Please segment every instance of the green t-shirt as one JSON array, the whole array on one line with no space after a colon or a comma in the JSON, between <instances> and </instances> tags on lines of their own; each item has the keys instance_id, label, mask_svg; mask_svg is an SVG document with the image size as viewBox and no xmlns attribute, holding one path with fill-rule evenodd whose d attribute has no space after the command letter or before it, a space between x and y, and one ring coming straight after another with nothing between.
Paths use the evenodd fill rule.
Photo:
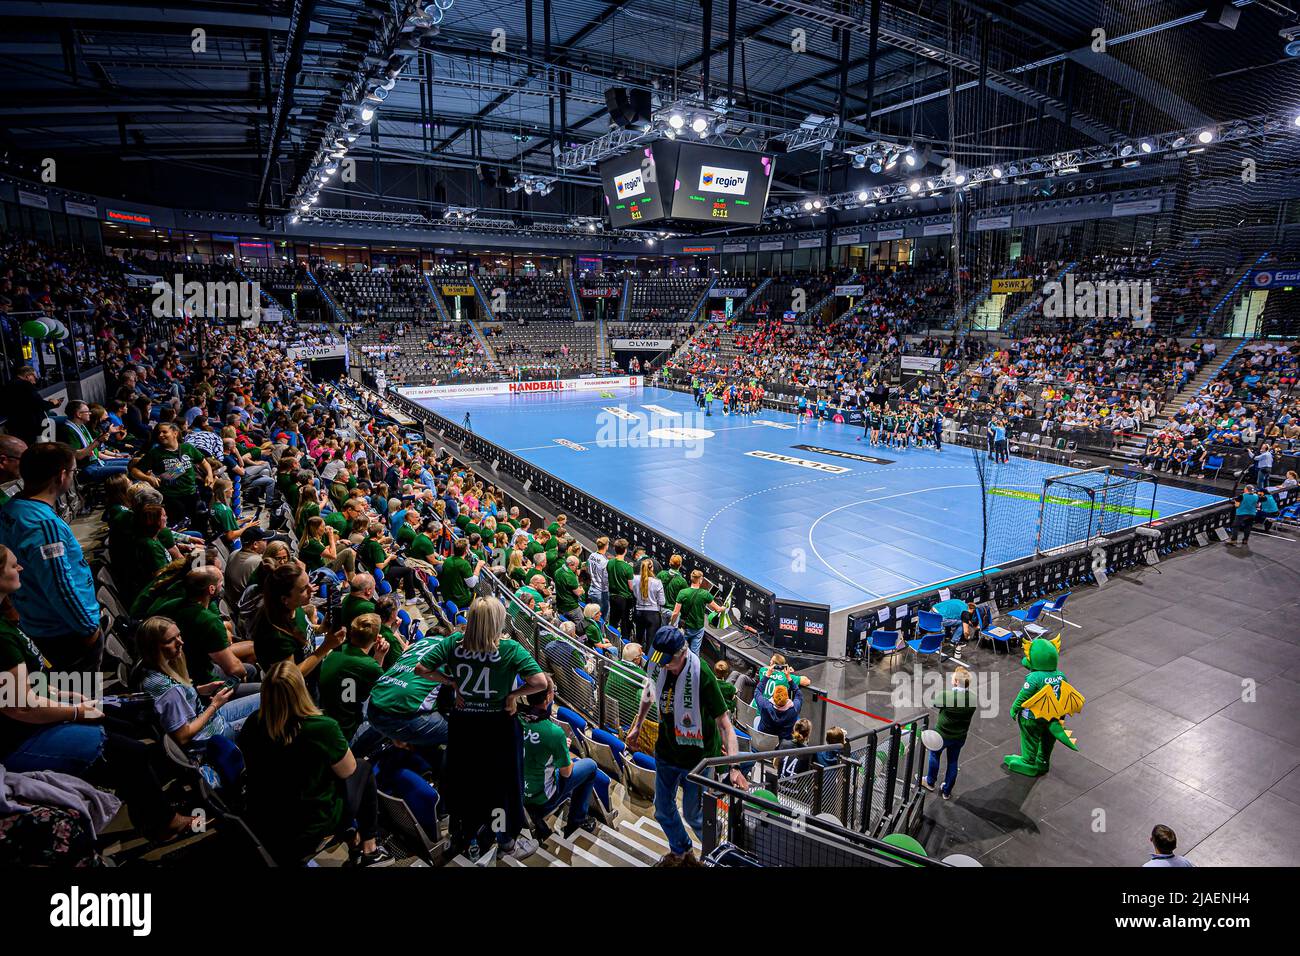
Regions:
<instances>
[{"instance_id":1,"label":"green t-shirt","mask_svg":"<svg viewBox=\"0 0 1300 956\"><path fill-rule=\"evenodd\" d=\"M415 536L408 549L408 555L412 558L423 561L429 562L431 557L435 554L436 549L432 540L425 533L421 533Z\"/></svg>"},{"instance_id":2,"label":"green t-shirt","mask_svg":"<svg viewBox=\"0 0 1300 956\"><path fill-rule=\"evenodd\" d=\"M257 711L248 718L238 737L238 745L246 765L247 803L250 823L274 853L307 855L323 839L339 830L345 805L346 783L331 768L348 753L348 742L336 720L324 715L304 717L290 744L280 745L271 740L261 722L263 711Z\"/></svg>"},{"instance_id":3,"label":"green t-shirt","mask_svg":"<svg viewBox=\"0 0 1300 956\"><path fill-rule=\"evenodd\" d=\"M554 579L556 587L556 610L561 614L565 614L579 607L582 601L577 593L580 585L577 574L565 565L560 565L555 572Z\"/></svg>"},{"instance_id":4,"label":"green t-shirt","mask_svg":"<svg viewBox=\"0 0 1300 956\"><path fill-rule=\"evenodd\" d=\"M320 515L320 508L318 503L312 501L304 505L299 511L295 530L299 538L304 537L306 527L309 519Z\"/></svg>"},{"instance_id":5,"label":"green t-shirt","mask_svg":"<svg viewBox=\"0 0 1300 956\"><path fill-rule=\"evenodd\" d=\"M346 540L351 531L350 522L344 514L339 510L335 510L326 515L324 520L327 525L335 530L341 539Z\"/></svg>"},{"instance_id":6,"label":"green t-shirt","mask_svg":"<svg viewBox=\"0 0 1300 956\"><path fill-rule=\"evenodd\" d=\"M176 450L167 450L156 444L143 455L140 464L141 468L161 479L161 491L165 498L176 498L191 497L196 493L197 483L195 465L209 456L189 443L181 443Z\"/></svg>"},{"instance_id":7,"label":"green t-shirt","mask_svg":"<svg viewBox=\"0 0 1300 956\"><path fill-rule=\"evenodd\" d=\"M355 594L349 593L341 602L342 617L344 626L350 626L354 619L363 614L376 613L376 606L374 601Z\"/></svg>"},{"instance_id":8,"label":"green t-shirt","mask_svg":"<svg viewBox=\"0 0 1300 956\"><path fill-rule=\"evenodd\" d=\"M686 579L681 573L665 569L657 575L664 587L666 606L671 609L676 604L679 593L688 587L688 583Z\"/></svg>"},{"instance_id":9,"label":"green t-shirt","mask_svg":"<svg viewBox=\"0 0 1300 956\"><path fill-rule=\"evenodd\" d=\"M38 649L16 623L0 618L0 672L7 672L20 664L25 664L29 678L44 671L43 660ZM22 741L42 729L42 725L25 723L9 717L0 708L0 755L6 755Z\"/></svg>"},{"instance_id":10,"label":"green t-shirt","mask_svg":"<svg viewBox=\"0 0 1300 956\"><path fill-rule=\"evenodd\" d=\"M707 608L713 599L709 592L700 588L687 587L679 592L675 604L681 604L680 625L683 630L699 630L704 628Z\"/></svg>"},{"instance_id":11,"label":"green t-shirt","mask_svg":"<svg viewBox=\"0 0 1300 956\"><path fill-rule=\"evenodd\" d=\"M351 740L363 719L362 708L382 670L381 666L370 654L350 643L346 643L325 658L320 667L320 705L325 714L337 721L345 739Z\"/></svg>"},{"instance_id":12,"label":"green t-shirt","mask_svg":"<svg viewBox=\"0 0 1300 956\"><path fill-rule=\"evenodd\" d=\"M607 563L607 574L610 590L610 595L625 598L633 598L630 583L635 573L633 567L623 559L613 558Z\"/></svg>"},{"instance_id":13,"label":"green t-shirt","mask_svg":"<svg viewBox=\"0 0 1300 956\"><path fill-rule=\"evenodd\" d=\"M230 647L229 635L220 613L210 607L205 607L184 598L174 598L162 603L151 613L172 619L179 628L184 646L183 650L189 674L193 683L199 685L225 678L225 674L217 669L209 656Z\"/></svg>"},{"instance_id":14,"label":"green t-shirt","mask_svg":"<svg viewBox=\"0 0 1300 956\"><path fill-rule=\"evenodd\" d=\"M963 690L947 688L938 703L939 715L934 729L946 740L965 740L968 734L969 726L977 708L977 699L969 689Z\"/></svg>"},{"instance_id":15,"label":"green t-shirt","mask_svg":"<svg viewBox=\"0 0 1300 956\"><path fill-rule=\"evenodd\" d=\"M657 739L655 758L676 768L691 769L702 759L721 755L721 737L715 720L729 711L717 681L707 666L702 666L700 672L699 707L703 733L703 746L696 746L678 743L675 732L673 713L676 685L684 680L683 675L678 675L675 681L670 673L658 704L662 716Z\"/></svg>"},{"instance_id":16,"label":"green t-shirt","mask_svg":"<svg viewBox=\"0 0 1300 956\"><path fill-rule=\"evenodd\" d=\"M358 548L358 557L364 566L374 569L387 560L387 554L382 544L373 537L367 537Z\"/></svg>"},{"instance_id":17,"label":"green t-shirt","mask_svg":"<svg viewBox=\"0 0 1300 956\"><path fill-rule=\"evenodd\" d=\"M787 675L785 671L767 666L759 667L757 675L757 692L765 699L770 700L778 686L784 686L792 698L794 686L799 682L799 678Z\"/></svg>"},{"instance_id":18,"label":"green t-shirt","mask_svg":"<svg viewBox=\"0 0 1300 956\"><path fill-rule=\"evenodd\" d=\"M412 525L408 523L403 523L399 528L396 536L396 540L400 545L409 546L417 537L417 533Z\"/></svg>"},{"instance_id":19,"label":"green t-shirt","mask_svg":"<svg viewBox=\"0 0 1300 956\"><path fill-rule=\"evenodd\" d=\"M544 546L539 543L535 540L529 540L523 551L524 558L526 562L531 562L533 555L546 550Z\"/></svg>"},{"instance_id":20,"label":"green t-shirt","mask_svg":"<svg viewBox=\"0 0 1300 956\"><path fill-rule=\"evenodd\" d=\"M411 644L376 681L370 694L370 704L391 716L406 717L432 712L435 707L439 683L430 678L419 676L414 669L430 651L445 638L438 636L429 636Z\"/></svg>"},{"instance_id":21,"label":"green t-shirt","mask_svg":"<svg viewBox=\"0 0 1300 956\"><path fill-rule=\"evenodd\" d=\"M474 575L474 568L463 558L454 555L449 557L442 563L438 578L442 593L446 599L453 601L460 610L468 608L472 600L472 593L466 581Z\"/></svg>"},{"instance_id":22,"label":"green t-shirt","mask_svg":"<svg viewBox=\"0 0 1300 956\"><path fill-rule=\"evenodd\" d=\"M535 721L521 720L524 763L524 799L527 804L537 806L544 804L555 795L561 785L559 771L572 763L565 731L554 721L547 718Z\"/></svg>"},{"instance_id":23,"label":"green t-shirt","mask_svg":"<svg viewBox=\"0 0 1300 956\"><path fill-rule=\"evenodd\" d=\"M431 648L422 661L426 668L443 670L456 681L466 712L502 712L506 696L513 690L517 678L527 678L542 671L535 659L522 645L512 639L502 638L498 644L496 652L489 656L472 654L463 650L461 635L457 634L447 638Z\"/></svg>"},{"instance_id":24,"label":"green t-shirt","mask_svg":"<svg viewBox=\"0 0 1300 956\"><path fill-rule=\"evenodd\" d=\"M325 548L324 538L305 538L299 543L298 556L305 564L308 571L313 571L322 567L324 563L323 555Z\"/></svg>"},{"instance_id":25,"label":"green t-shirt","mask_svg":"<svg viewBox=\"0 0 1300 956\"><path fill-rule=\"evenodd\" d=\"M210 510L213 522L219 534L223 534L237 530L238 525L231 508L223 503L215 501L212 505Z\"/></svg>"},{"instance_id":26,"label":"green t-shirt","mask_svg":"<svg viewBox=\"0 0 1300 956\"><path fill-rule=\"evenodd\" d=\"M264 615L259 614L256 619L253 638L256 661L264 671L280 661L290 659L299 664L307 657L311 645L308 639L310 628L304 609L299 607L295 612L293 628L294 634L288 633L275 625Z\"/></svg>"}]
</instances>

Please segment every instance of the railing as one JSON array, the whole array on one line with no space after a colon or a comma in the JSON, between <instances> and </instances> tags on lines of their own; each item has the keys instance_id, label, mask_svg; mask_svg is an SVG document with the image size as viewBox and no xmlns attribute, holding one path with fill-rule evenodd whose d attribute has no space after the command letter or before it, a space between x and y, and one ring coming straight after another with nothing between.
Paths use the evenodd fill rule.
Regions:
<instances>
[{"instance_id":1,"label":"railing","mask_svg":"<svg viewBox=\"0 0 1300 956\"><path fill-rule=\"evenodd\" d=\"M692 324L696 322L709 299L711 291L715 286L718 280L716 274L710 280L701 294L695 303L686 321Z\"/></svg>"},{"instance_id":2,"label":"railing","mask_svg":"<svg viewBox=\"0 0 1300 956\"><path fill-rule=\"evenodd\" d=\"M704 791L702 851L724 865L729 854L739 854L746 864L768 867L817 866L942 866L940 862L885 843L882 838L896 832L913 836L919 827L925 796L918 784L925 749L919 745L920 733L929 726L928 714L902 724L895 723L883 731L871 730L837 745L796 747L761 754L745 753L702 760L688 777ZM723 772L752 765L747 777L776 787L776 800L734 787ZM779 778L769 764L784 758L812 757L815 766L805 774ZM834 754L834 761L824 764L816 758Z\"/></svg>"}]
</instances>

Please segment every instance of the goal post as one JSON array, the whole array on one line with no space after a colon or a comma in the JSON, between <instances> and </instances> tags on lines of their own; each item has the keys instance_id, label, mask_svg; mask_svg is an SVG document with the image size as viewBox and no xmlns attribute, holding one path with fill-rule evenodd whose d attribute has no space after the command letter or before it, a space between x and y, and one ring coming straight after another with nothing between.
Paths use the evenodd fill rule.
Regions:
<instances>
[{"instance_id":1,"label":"goal post","mask_svg":"<svg viewBox=\"0 0 1300 956\"><path fill-rule=\"evenodd\" d=\"M1132 472L1109 465L1045 477L1040 498L1035 550L1039 556L1091 546L1096 539L1151 521L1160 516L1155 510L1156 479L1150 474Z\"/></svg>"}]
</instances>

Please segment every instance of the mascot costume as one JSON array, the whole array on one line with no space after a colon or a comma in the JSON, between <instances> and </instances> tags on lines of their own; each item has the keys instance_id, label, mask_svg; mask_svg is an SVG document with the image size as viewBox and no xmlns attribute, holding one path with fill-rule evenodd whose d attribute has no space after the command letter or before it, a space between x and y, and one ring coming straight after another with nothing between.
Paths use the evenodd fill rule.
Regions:
<instances>
[{"instance_id":1,"label":"mascot costume","mask_svg":"<svg viewBox=\"0 0 1300 956\"><path fill-rule=\"evenodd\" d=\"M1051 753L1057 739L1073 750L1078 750L1077 742L1064 723L1064 717L1081 712L1085 698L1068 683L1058 668L1060 634L1052 640L1036 639L1025 645L1025 656L1022 663L1030 672L1011 708L1010 716L1018 722L1021 742L1021 754L1005 756L1003 765L1011 772L1029 776L1045 775L1049 771Z\"/></svg>"}]
</instances>

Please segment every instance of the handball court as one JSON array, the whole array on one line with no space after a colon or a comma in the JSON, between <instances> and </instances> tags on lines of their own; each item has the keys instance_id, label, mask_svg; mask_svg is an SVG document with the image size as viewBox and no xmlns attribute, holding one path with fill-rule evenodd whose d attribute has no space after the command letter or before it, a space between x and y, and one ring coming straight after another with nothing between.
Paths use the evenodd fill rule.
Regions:
<instances>
[{"instance_id":1,"label":"handball court","mask_svg":"<svg viewBox=\"0 0 1300 956\"><path fill-rule=\"evenodd\" d=\"M980 477L968 447L892 449L857 440L862 427L808 420L767 408L750 415L723 415L719 401L706 418L687 394L653 387L486 397L417 398L415 402L459 425L468 413L472 431L783 597L829 604L834 611L979 575L984 534ZM1042 478L1069 470L1061 465L1014 457L1008 466L988 465L989 509L996 517L983 562L986 568L1034 553ZM1219 497L1163 484L1158 488L1154 510L1163 518L1216 502ZM1145 516L1111 516L1107 528L1143 523Z\"/></svg>"}]
</instances>

